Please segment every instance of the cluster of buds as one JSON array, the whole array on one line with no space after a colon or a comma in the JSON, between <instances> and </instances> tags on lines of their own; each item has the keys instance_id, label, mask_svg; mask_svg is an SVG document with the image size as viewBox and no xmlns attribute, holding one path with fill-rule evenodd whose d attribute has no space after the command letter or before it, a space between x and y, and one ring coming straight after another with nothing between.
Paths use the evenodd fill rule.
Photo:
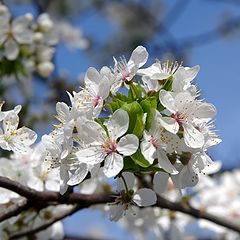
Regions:
<instances>
[{"instance_id":1,"label":"cluster of buds","mask_svg":"<svg viewBox=\"0 0 240 240\"><path fill-rule=\"evenodd\" d=\"M8 9L5 5L0 4L0 61L1 69L0 74L2 77L14 74L18 77L22 75L26 77L35 71L42 77L48 77L54 69L54 66L52 62L52 58L55 50L55 47L58 42L58 35L54 28L54 24L50 18L46 13L39 15L35 22L31 13L28 13L22 16L17 17L13 19Z\"/></svg>"}]
</instances>

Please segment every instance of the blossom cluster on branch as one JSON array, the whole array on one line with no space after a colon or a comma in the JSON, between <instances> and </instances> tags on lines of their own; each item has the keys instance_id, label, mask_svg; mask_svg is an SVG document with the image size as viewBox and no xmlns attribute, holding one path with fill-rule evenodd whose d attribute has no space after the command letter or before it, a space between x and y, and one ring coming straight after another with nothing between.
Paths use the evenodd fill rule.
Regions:
<instances>
[{"instance_id":1,"label":"blossom cluster on branch","mask_svg":"<svg viewBox=\"0 0 240 240\"><path fill-rule=\"evenodd\" d=\"M34 22L32 14L28 13L22 16L17 17L13 19L8 9L5 5L0 4L0 67L1 65L0 76L3 77L9 76L13 74L19 78L28 77L31 73L36 72L43 77L48 77L54 69L54 64L52 63L52 59L55 49L55 47L58 42L58 35L55 29L53 21L50 18L48 14L44 13L38 16L38 18Z\"/></svg>"},{"instance_id":2,"label":"blossom cluster on branch","mask_svg":"<svg viewBox=\"0 0 240 240\"><path fill-rule=\"evenodd\" d=\"M18 128L19 120L18 114L21 109L20 105L9 111L1 111L0 115L2 124L2 129L0 133L0 146L4 149L13 151L12 160L2 159L1 175L18 181L36 190L54 190L64 194L74 186L84 186L84 182L102 178L117 178L120 194L116 198L115 203L110 206L110 219L117 221L135 205L145 207L156 204L157 200L156 193L161 194L165 192L169 179L174 183L175 187L179 190L196 185L199 179L199 174L207 172L208 167L215 164L207 154L207 150L221 141L215 133L213 122L216 112L215 106L199 99L200 93L192 82L199 71L199 66L189 68L175 62L166 62L162 63L158 60L147 68L142 68L148 58L148 51L142 46L138 46L132 53L128 62L124 57L119 60L114 58L114 66L110 68L105 66L99 71L91 67L87 70L84 80L85 86L77 92L68 93L71 102L71 106L59 101L56 106L58 124L54 124L54 131L44 136L39 144L31 148L36 139L36 134L31 130L25 127ZM153 184L153 190L145 186L135 186L136 176L152 177ZM1 198L1 202L6 203L19 196L6 189Z\"/></svg>"}]
</instances>

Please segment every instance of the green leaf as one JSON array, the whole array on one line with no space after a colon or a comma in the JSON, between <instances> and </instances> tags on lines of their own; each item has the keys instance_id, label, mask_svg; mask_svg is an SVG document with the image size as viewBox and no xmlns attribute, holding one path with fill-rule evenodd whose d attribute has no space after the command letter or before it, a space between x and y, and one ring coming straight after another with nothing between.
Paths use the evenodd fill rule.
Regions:
<instances>
[{"instance_id":1,"label":"green leaf","mask_svg":"<svg viewBox=\"0 0 240 240\"><path fill-rule=\"evenodd\" d=\"M170 76L166 81L163 87L161 88L164 89L167 91L172 91L173 76Z\"/></svg>"},{"instance_id":2,"label":"green leaf","mask_svg":"<svg viewBox=\"0 0 240 240\"><path fill-rule=\"evenodd\" d=\"M142 94L143 90L141 85L139 83L137 84L132 83L131 82L129 91L128 96L128 98L132 100L133 101L138 100L142 98Z\"/></svg>"},{"instance_id":3,"label":"green leaf","mask_svg":"<svg viewBox=\"0 0 240 240\"><path fill-rule=\"evenodd\" d=\"M131 103L125 103L121 108L128 112L129 118L129 127L127 133L131 133L135 134L138 138L141 138L143 133L143 131L145 128L145 126L143 122L143 118L144 112L141 106L138 102L135 101Z\"/></svg>"},{"instance_id":4,"label":"green leaf","mask_svg":"<svg viewBox=\"0 0 240 240\"><path fill-rule=\"evenodd\" d=\"M124 157L124 166L123 171L139 172L139 166L130 158L132 157L126 156L128 157Z\"/></svg>"},{"instance_id":5,"label":"green leaf","mask_svg":"<svg viewBox=\"0 0 240 240\"><path fill-rule=\"evenodd\" d=\"M148 114L147 115L145 126L146 129L149 130L151 126L154 115L152 109L156 109L157 107L157 100L155 96L151 96L153 97L148 97L142 101L141 100L140 104L144 112Z\"/></svg>"},{"instance_id":6,"label":"green leaf","mask_svg":"<svg viewBox=\"0 0 240 240\"><path fill-rule=\"evenodd\" d=\"M129 100L128 96L125 95L121 93L117 93L116 95L112 96L113 101L119 100L125 102L132 102L130 101Z\"/></svg>"},{"instance_id":7,"label":"green leaf","mask_svg":"<svg viewBox=\"0 0 240 240\"><path fill-rule=\"evenodd\" d=\"M144 168L146 168L150 166L151 164L146 160L142 154L140 149L138 149L135 154L134 153L131 157L134 162L138 165Z\"/></svg>"},{"instance_id":8,"label":"green leaf","mask_svg":"<svg viewBox=\"0 0 240 240\"><path fill-rule=\"evenodd\" d=\"M122 107L122 105L126 104L124 103L126 102L119 99L115 99L112 101L107 103L106 106L109 106L111 113L115 112L116 110Z\"/></svg>"}]
</instances>

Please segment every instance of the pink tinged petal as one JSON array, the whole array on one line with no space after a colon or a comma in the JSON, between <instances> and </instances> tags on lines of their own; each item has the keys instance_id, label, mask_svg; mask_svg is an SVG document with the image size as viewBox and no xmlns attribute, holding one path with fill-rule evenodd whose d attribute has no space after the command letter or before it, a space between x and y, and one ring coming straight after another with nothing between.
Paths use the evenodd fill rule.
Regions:
<instances>
[{"instance_id":1,"label":"pink tinged petal","mask_svg":"<svg viewBox=\"0 0 240 240\"><path fill-rule=\"evenodd\" d=\"M86 85L93 84L93 83L97 85L99 84L100 75L96 69L92 67L88 68L84 78L84 81Z\"/></svg>"},{"instance_id":2,"label":"pink tinged petal","mask_svg":"<svg viewBox=\"0 0 240 240\"><path fill-rule=\"evenodd\" d=\"M123 157L120 155L116 153L110 153L105 159L103 170L104 174L108 177L113 177L117 175L123 168Z\"/></svg>"},{"instance_id":3,"label":"pink tinged petal","mask_svg":"<svg viewBox=\"0 0 240 240\"><path fill-rule=\"evenodd\" d=\"M71 175L67 183L68 185L73 186L78 184L82 182L87 175L88 173L88 168L87 164L83 164L85 163L81 164L80 164L79 168Z\"/></svg>"},{"instance_id":4,"label":"pink tinged petal","mask_svg":"<svg viewBox=\"0 0 240 240\"><path fill-rule=\"evenodd\" d=\"M168 109L171 113L176 113L177 111L177 107L176 107L174 98L171 92L169 92L165 90L161 90L159 94L159 99L162 105Z\"/></svg>"},{"instance_id":5,"label":"pink tinged petal","mask_svg":"<svg viewBox=\"0 0 240 240\"><path fill-rule=\"evenodd\" d=\"M12 39L8 39L4 46L5 48L5 55L8 60L15 60L17 57L19 53L19 47L17 43Z\"/></svg>"},{"instance_id":6,"label":"pink tinged petal","mask_svg":"<svg viewBox=\"0 0 240 240\"><path fill-rule=\"evenodd\" d=\"M3 121L3 129L5 134L10 134L16 130L18 126L19 122L19 118L18 115L13 112L9 112L6 116L4 120Z\"/></svg>"},{"instance_id":7,"label":"pink tinged petal","mask_svg":"<svg viewBox=\"0 0 240 240\"><path fill-rule=\"evenodd\" d=\"M157 201L156 193L150 189L146 188L142 188L138 190L137 190L133 197L133 201L139 206L147 207L155 204Z\"/></svg>"},{"instance_id":8,"label":"pink tinged petal","mask_svg":"<svg viewBox=\"0 0 240 240\"><path fill-rule=\"evenodd\" d=\"M101 147L97 148L98 147L87 147L89 148L79 150L76 154L77 157L80 163L84 163L94 165L102 162L104 159L106 155L102 150Z\"/></svg>"},{"instance_id":9,"label":"pink tinged petal","mask_svg":"<svg viewBox=\"0 0 240 240\"><path fill-rule=\"evenodd\" d=\"M154 156L156 152L156 149L150 141L146 139L141 142L140 147L142 153L145 159L151 164L154 162Z\"/></svg>"},{"instance_id":10,"label":"pink tinged petal","mask_svg":"<svg viewBox=\"0 0 240 240\"><path fill-rule=\"evenodd\" d=\"M141 46L138 46L132 53L132 54L129 60L128 64L130 67L130 69L132 65L133 66L138 69L139 68L143 66L147 61L148 57L148 53L145 47Z\"/></svg>"},{"instance_id":11,"label":"pink tinged petal","mask_svg":"<svg viewBox=\"0 0 240 240\"><path fill-rule=\"evenodd\" d=\"M101 80L99 84L98 96L102 98L103 100L107 98L109 96L110 86L109 80L108 78L104 76Z\"/></svg>"},{"instance_id":12,"label":"pink tinged petal","mask_svg":"<svg viewBox=\"0 0 240 240\"><path fill-rule=\"evenodd\" d=\"M125 110L121 109L117 109L110 118L107 124L106 123L109 133L110 137L114 139L116 139L120 137L126 133L128 129L129 123L129 118L128 114Z\"/></svg>"},{"instance_id":13,"label":"pink tinged petal","mask_svg":"<svg viewBox=\"0 0 240 240\"><path fill-rule=\"evenodd\" d=\"M173 118L169 117L160 117L159 119L162 126L168 131L174 134L176 134L177 133L179 129L179 125L177 121Z\"/></svg>"},{"instance_id":14,"label":"pink tinged petal","mask_svg":"<svg viewBox=\"0 0 240 240\"><path fill-rule=\"evenodd\" d=\"M161 194L165 192L166 191L169 178L169 174L165 172L161 171L159 172L158 172L154 175L153 182L153 188L156 193Z\"/></svg>"},{"instance_id":15,"label":"pink tinged petal","mask_svg":"<svg viewBox=\"0 0 240 240\"><path fill-rule=\"evenodd\" d=\"M139 139L133 134L128 134L121 138L117 145L117 151L123 155L125 156L129 156L135 153L137 150L139 146Z\"/></svg>"},{"instance_id":16,"label":"pink tinged petal","mask_svg":"<svg viewBox=\"0 0 240 240\"><path fill-rule=\"evenodd\" d=\"M208 103L204 103L200 102L198 106L196 106L196 109L192 115L195 118L201 119L202 120L206 122L207 122L214 118L216 114L216 109L214 105Z\"/></svg>"},{"instance_id":17,"label":"pink tinged petal","mask_svg":"<svg viewBox=\"0 0 240 240\"><path fill-rule=\"evenodd\" d=\"M129 190L132 189L133 189L135 181L135 177L133 173L129 172L123 172L122 175L123 176ZM123 179L120 177L118 177L117 180L118 189L123 190L125 190L125 185Z\"/></svg>"},{"instance_id":18,"label":"pink tinged petal","mask_svg":"<svg viewBox=\"0 0 240 240\"><path fill-rule=\"evenodd\" d=\"M162 149L158 149L157 152L158 161L159 167L163 169L167 172L171 174L177 174L178 172L176 168L172 165L166 154Z\"/></svg>"},{"instance_id":19,"label":"pink tinged petal","mask_svg":"<svg viewBox=\"0 0 240 240\"><path fill-rule=\"evenodd\" d=\"M204 143L204 135L195 128L194 128L192 124L188 123L184 123L183 125L184 131L183 136L184 134L184 140L187 146L191 147L192 148L199 148L203 147Z\"/></svg>"},{"instance_id":20,"label":"pink tinged petal","mask_svg":"<svg viewBox=\"0 0 240 240\"><path fill-rule=\"evenodd\" d=\"M116 204L118 205L112 205L110 208L110 220L113 221L117 221L123 216L125 205L121 204Z\"/></svg>"}]
</instances>

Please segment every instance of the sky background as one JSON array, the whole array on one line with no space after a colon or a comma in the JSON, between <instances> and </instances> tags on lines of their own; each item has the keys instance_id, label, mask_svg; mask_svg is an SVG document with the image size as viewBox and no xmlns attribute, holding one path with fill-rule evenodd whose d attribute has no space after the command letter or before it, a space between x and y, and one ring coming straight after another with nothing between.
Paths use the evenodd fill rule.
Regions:
<instances>
[{"instance_id":1,"label":"sky background","mask_svg":"<svg viewBox=\"0 0 240 240\"><path fill-rule=\"evenodd\" d=\"M240 85L240 34L231 38L219 38L219 39L200 46L194 47L189 53L187 61L183 66L193 66L199 64L201 68L196 80L203 97L209 102L214 104L218 111L216 124L222 143L213 149L211 153L214 159L222 161L224 168L240 167L240 140L239 142L240 128L240 95L239 91ZM220 21L224 13L231 13L231 15L240 16L240 4L223 3L217 3L216 1L192 0L175 23L168 29L174 38L178 39L179 43L190 36L194 36L213 29L216 24ZM98 211L94 213L92 210L84 210L65 220L65 224L66 232L72 235L84 235L88 233L96 234L97 236L106 235L111 239L123 239L132 239L131 235L116 225L116 224L102 218L102 213ZM86 55L84 51L71 51L61 44L56 51L56 62L58 71L69 75L69 79L75 79L86 71L88 67L93 66L99 69L101 66L94 62ZM83 16L74 16L69 19L74 25L80 27L83 33L87 35L94 35L100 42L110 37L112 33L118 34L117 25L111 22L93 11ZM15 5L11 9L17 15L30 11L36 11L31 7ZM176 1L165 1L166 13ZM109 64L111 64L112 56L109 56ZM149 61L146 65L147 66L153 63ZM153 59L159 57L154 55ZM238 1L228 1L233 3ZM125 54L129 56L130 52Z\"/></svg>"}]
</instances>

